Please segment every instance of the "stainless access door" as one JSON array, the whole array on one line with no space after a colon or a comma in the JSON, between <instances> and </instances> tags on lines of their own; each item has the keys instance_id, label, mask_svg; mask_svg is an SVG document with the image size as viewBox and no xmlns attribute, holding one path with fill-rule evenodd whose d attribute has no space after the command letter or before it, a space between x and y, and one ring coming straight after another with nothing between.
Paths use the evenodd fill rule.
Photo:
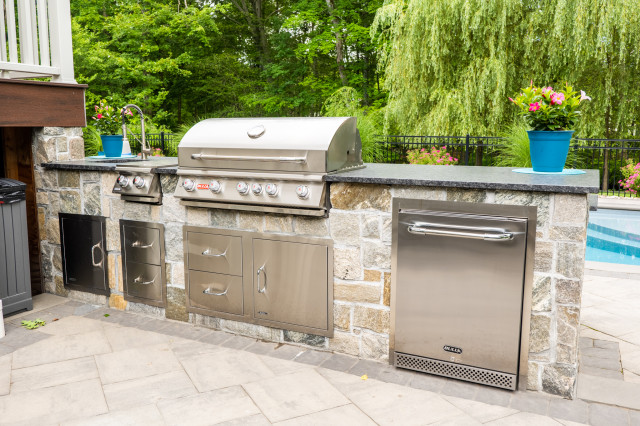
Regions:
<instances>
[{"instance_id":1,"label":"stainless access door","mask_svg":"<svg viewBox=\"0 0 640 426\"><path fill-rule=\"evenodd\" d=\"M253 271L254 318L285 324L301 326L311 332L328 330L328 246L320 244L311 244L271 239L253 238Z\"/></svg>"},{"instance_id":2,"label":"stainless access door","mask_svg":"<svg viewBox=\"0 0 640 426\"><path fill-rule=\"evenodd\" d=\"M61 240L64 286L72 289L100 294L109 295L109 290L107 276L106 232L105 218L100 216L94 216L63 213L59 213L59 219Z\"/></svg>"},{"instance_id":3,"label":"stainless access door","mask_svg":"<svg viewBox=\"0 0 640 426\"><path fill-rule=\"evenodd\" d=\"M395 339L396 365L403 366L398 354L408 354L449 363L514 374L513 387L518 370L518 364L523 297L527 219L440 211L399 209L397 228L397 254L395 316ZM423 370L447 376L445 365L440 373L437 368Z\"/></svg>"}]
</instances>

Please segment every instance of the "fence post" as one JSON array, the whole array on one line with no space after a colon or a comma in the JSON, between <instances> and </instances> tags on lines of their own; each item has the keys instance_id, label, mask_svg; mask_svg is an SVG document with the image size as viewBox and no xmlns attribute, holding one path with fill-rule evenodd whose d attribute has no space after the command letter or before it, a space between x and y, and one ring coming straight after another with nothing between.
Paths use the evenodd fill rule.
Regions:
<instances>
[{"instance_id":1,"label":"fence post","mask_svg":"<svg viewBox=\"0 0 640 426\"><path fill-rule=\"evenodd\" d=\"M163 155L165 152L165 136L164 132L161 132L160 135L161 151L162 149Z\"/></svg>"},{"instance_id":2,"label":"fence post","mask_svg":"<svg viewBox=\"0 0 640 426\"><path fill-rule=\"evenodd\" d=\"M575 169L577 168L577 164L578 148L579 146L577 142L576 142L573 147L574 151L573 162L573 169Z\"/></svg>"},{"instance_id":3,"label":"fence post","mask_svg":"<svg viewBox=\"0 0 640 426\"><path fill-rule=\"evenodd\" d=\"M465 165L468 165L469 154L470 136L468 133L466 136L465 151L465 155L464 159Z\"/></svg>"}]
</instances>

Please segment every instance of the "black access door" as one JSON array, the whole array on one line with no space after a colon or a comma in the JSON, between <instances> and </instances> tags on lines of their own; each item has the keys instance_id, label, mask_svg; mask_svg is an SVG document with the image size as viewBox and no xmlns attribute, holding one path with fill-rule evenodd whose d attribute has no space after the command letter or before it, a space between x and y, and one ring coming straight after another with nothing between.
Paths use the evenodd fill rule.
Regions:
<instances>
[{"instance_id":1,"label":"black access door","mask_svg":"<svg viewBox=\"0 0 640 426\"><path fill-rule=\"evenodd\" d=\"M59 213L62 253L64 286L70 289L99 294L108 295L109 291L107 273L106 243L106 231L105 218L101 216L94 216L74 214Z\"/></svg>"}]
</instances>

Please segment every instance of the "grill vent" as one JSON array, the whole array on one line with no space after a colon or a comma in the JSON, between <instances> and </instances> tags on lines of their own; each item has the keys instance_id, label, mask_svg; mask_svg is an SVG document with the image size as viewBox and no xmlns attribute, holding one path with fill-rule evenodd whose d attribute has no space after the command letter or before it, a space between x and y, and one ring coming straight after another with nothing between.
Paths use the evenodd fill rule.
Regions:
<instances>
[{"instance_id":1,"label":"grill vent","mask_svg":"<svg viewBox=\"0 0 640 426\"><path fill-rule=\"evenodd\" d=\"M438 375L477 383L512 390L516 390L516 375L492 371L433 359L395 352L395 366L399 367Z\"/></svg>"}]
</instances>

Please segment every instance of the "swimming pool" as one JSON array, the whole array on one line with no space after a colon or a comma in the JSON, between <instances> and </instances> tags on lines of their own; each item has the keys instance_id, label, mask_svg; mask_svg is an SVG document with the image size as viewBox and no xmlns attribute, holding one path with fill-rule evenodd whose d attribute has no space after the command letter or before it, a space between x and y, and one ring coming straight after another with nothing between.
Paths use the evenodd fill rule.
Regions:
<instances>
[{"instance_id":1,"label":"swimming pool","mask_svg":"<svg viewBox=\"0 0 640 426\"><path fill-rule=\"evenodd\" d=\"M587 229L587 238L586 261L593 261L633 265L640 265L640 211L601 209L589 213L589 221Z\"/></svg>"}]
</instances>

